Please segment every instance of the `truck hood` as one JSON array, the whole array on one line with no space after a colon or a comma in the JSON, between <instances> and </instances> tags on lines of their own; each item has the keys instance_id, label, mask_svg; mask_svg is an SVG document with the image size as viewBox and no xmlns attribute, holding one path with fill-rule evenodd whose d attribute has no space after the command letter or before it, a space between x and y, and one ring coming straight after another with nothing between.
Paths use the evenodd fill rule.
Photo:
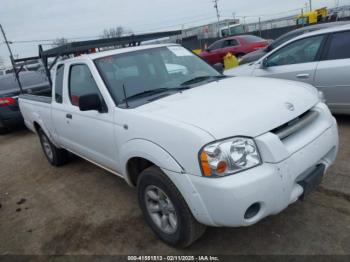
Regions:
<instances>
[{"instance_id":1,"label":"truck hood","mask_svg":"<svg viewBox=\"0 0 350 262\"><path fill-rule=\"evenodd\" d=\"M267 132L295 118L317 104L319 100L317 92L315 88L309 85L298 82L274 79L246 77L234 77L212 82L157 100L153 102L137 108L149 117L163 118L169 121L170 119L190 125L201 129L212 135L215 139L219 139L237 135L254 137ZM295 106L293 112L287 108L286 103L291 103Z\"/></svg>"}]
</instances>

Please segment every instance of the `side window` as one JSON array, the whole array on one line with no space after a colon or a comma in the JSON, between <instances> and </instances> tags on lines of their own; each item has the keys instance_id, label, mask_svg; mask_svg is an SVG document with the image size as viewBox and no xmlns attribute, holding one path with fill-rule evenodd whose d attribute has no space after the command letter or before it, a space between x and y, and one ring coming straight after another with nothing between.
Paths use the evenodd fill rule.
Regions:
<instances>
[{"instance_id":1,"label":"side window","mask_svg":"<svg viewBox=\"0 0 350 262\"><path fill-rule=\"evenodd\" d=\"M327 55L326 59L328 60L343 59L350 58L350 31L346 31L348 32L342 32L333 34Z\"/></svg>"},{"instance_id":2,"label":"side window","mask_svg":"<svg viewBox=\"0 0 350 262\"><path fill-rule=\"evenodd\" d=\"M223 41L218 41L220 42L216 42L209 46L210 51L211 50L214 50L219 49L223 47Z\"/></svg>"},{"instance_id":3,"label":"side window","mask_svg":"<svg viewBox=\"0 0 350 262\"><path fill-rule=\"evenodd\" d=\"M312 62L316 60L317 54L324 38L324 36L314 36L316 37L311 37L295 41L280 49L274 53L268 58L267 62L267 66L271 67L272 66L277 66L303 63Z\"/></svg>"},{"instance_id":4,"label":"side window","mask_svg":"<svg viewBox=\"0 0 350 262\"><path fill-rule=\"evenodd\" d=\"M231 47L239 45L238 41L234 39L229 39L231 40L225 40L224 43L224 47Z\"/></svg>"},{"instance_id":5,"label":"side window","mask_svg":"<svg viewBox=\"0 0 350 262\"><path fill-rule=\"evenodd\" d=\"M70 67L69 86L69 92L71 103L76 106L80 105L79 104L79 97L83 95L90 94L98 94L100 95L97 85L94 80L92 75L87 65L81 64L75 64L77 65L73 65Z\"/></svg>"},{"instance_id":6,"label":"side window","mask_svg":"<svg viewBox=\"0 0 350 262\"><path fill-rule=\"evenodd\" d=\"M64 66L65 65L61 64L59 65L58 65L56 70L55 85L55 101L58 103L62 103L62 99L63 95L62 96L63 90L63 80L64 70Z\"/></svg>"}]
</instances>

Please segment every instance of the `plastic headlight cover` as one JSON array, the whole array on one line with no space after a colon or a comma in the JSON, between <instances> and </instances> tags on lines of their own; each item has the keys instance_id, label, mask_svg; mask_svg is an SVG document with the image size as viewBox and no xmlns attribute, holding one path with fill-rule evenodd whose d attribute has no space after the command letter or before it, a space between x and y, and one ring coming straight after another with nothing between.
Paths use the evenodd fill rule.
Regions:
<instances>
[{"instance_id":1,"label":"plastic headlight cover","mask_svg":"<svg viewBox=\"0 0 350 262\"><path fill-rule=\"evenodd\" d=\"M220 141L214 142L205 146L199 153L199 159L203 175L209 177L218 177L230 175L256 166L261 164L261 160L258 149L253 139L244 137L236 137Z\"/></svg>"}]
</instances>

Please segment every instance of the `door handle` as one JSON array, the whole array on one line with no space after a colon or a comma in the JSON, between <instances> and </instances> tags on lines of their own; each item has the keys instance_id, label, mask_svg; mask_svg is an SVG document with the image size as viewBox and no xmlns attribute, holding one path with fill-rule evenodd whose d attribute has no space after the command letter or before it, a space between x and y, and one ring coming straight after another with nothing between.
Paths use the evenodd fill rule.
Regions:
<instances>
[{"instance_id":1,"label":"door handle","mask_svg":"<svg viewBox=\"0 0 350 262\"><path fill-rule=\"evenodd\" d=\"M72 114L66 114L66 118L71 119L72 119Z\"/></svg>"},{"instance_id":2,"label":"door handle","mask_svg":"<svg viewBox=\"0 0 350 262\"><path fill-rule=\"evenodd\" d=\"M297 74L296 77L300 79L306 79L310 77L311 76L307 73L303 73L305 74Z\"/></svg>"}]
</instances>

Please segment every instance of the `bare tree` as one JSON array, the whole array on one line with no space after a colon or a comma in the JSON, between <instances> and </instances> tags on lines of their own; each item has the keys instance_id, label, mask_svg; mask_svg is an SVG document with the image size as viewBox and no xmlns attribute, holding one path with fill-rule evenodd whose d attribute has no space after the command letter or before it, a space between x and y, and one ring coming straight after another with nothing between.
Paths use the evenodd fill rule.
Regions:
<instances>
[{"instance_id":1,"label":"bare tree","mask_svg":"<svg viewBox=\"0 0 350 262\"><path fill-rule=\"evenodd\" d=\"M133 33L132 31L125 28L121 26L118 26L118 27L106 29L103 32L101 36L101 38L112 38L119 37L132 34Z\"/></svg>"},{"instance_id":2,"label":"bare tree","mask_svg":"<svg viewBox=\"0 0 350 262\"><path fill-rule=\"evenodd\" d=\"M57 38L53 41L52 46L53 47L57 47L67 44L69 42L66 38L62 37L61 38Z\"/></svg>"}]
</instances>

